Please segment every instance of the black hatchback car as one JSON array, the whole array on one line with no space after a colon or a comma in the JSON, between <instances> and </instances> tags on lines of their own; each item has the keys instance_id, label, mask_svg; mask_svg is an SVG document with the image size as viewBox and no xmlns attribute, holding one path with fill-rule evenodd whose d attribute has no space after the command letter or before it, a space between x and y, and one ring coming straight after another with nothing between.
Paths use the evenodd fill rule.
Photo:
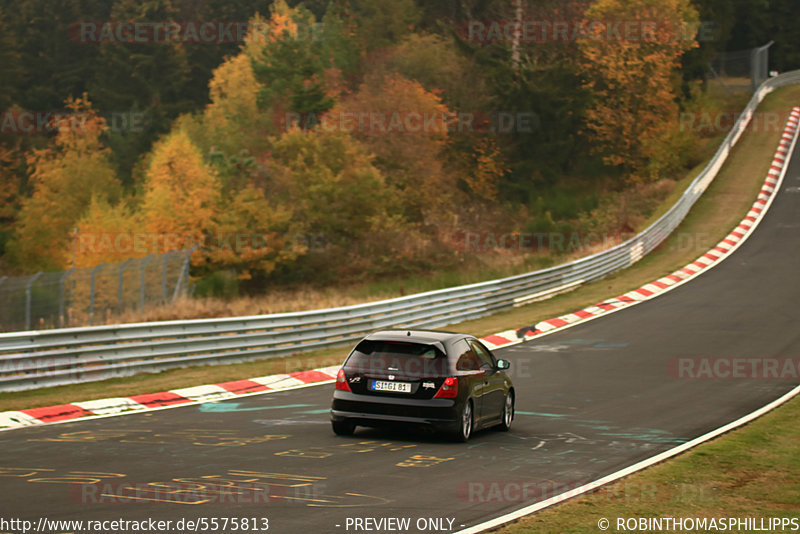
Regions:
<instances>
[{"instance_id":1,"label":"black hatchback car","mask_svg":"<svg viewBox=\"0 0 800 534\"><path fill-rule=\"evenodd\" d=\"M477 338L466 334L424 330L385 330L372 333L358 343L338 372L332 403L331 416L333 431L340 435L352 435L357 425L373 427L402 424L427 427L446 432L458 441L467 441L474 430L494 426L508 431L514 417L515 390L505 371L510 367L510 362L496 358Z\"/></svg>"}]
</instances>

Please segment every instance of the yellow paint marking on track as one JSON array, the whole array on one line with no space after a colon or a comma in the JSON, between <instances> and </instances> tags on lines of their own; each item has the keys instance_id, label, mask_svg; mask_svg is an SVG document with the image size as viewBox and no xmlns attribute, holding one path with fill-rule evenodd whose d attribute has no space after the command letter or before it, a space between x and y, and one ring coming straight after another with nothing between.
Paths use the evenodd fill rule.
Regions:
<instances>
[{"instance_id":1,"label":"yellow paint marking on track","mask_svg":"<svg viewBox=\"0 0 800 534\"><path fill-rule=\"evenodd\" d=\"M414 455L408 459L396 464L399 467L419 467L428 468L449 461L456 459L454 458L440 458L432 456L418 455Z\"/></svg>"},{"instance_id":2,"label":"yellow paint marking on track","mask_svg":"<svg viewBox=\"0 0 800 534\"><path fill-rule=\"evenodd\" d=\"M122 443L143 443L164 445L177 442L188 443L199 446L241 446L291 438L291 435L281 434L276 435L242 436L234 431L211 429L207 430L195 429L170 432L157 432L147 429L128 429L126 430L102 430L67 432L52 438L44 438L32 439L28 441L83 443L94 442L109 440L116 440Z\"/></svg>"},{"instance_id":3,"label":"yellow paint marking on track","mask_svg":"<svg viewBox=\"0 0 800 534\"><path fill-rule=\"evenodd\" d=\"M314 459L324 459L339 454L360 454L378 451L387 451L394 452L418 446L414 444L398 444L390 442L370 441L350 443L329 447L311 447L304 449L292 449L285 451L274 453L279 456L298 457Z\"/></svg>"}]
</instances>

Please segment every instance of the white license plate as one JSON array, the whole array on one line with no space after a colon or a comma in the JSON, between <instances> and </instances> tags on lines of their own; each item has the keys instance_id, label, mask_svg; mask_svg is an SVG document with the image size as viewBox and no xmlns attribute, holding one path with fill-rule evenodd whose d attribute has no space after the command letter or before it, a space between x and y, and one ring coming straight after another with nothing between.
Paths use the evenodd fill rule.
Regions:
<instances>
[{"instance_id":1,"label":"white license plate","mask_svg":"<svg viewBox=\"0 0 800 534\"><path fill-rule=\"evenodd\" d=\"M370 390L377 391L411 393L411 383L403 382L375 381L372 381Z\"/></svg>"}]
</instances>

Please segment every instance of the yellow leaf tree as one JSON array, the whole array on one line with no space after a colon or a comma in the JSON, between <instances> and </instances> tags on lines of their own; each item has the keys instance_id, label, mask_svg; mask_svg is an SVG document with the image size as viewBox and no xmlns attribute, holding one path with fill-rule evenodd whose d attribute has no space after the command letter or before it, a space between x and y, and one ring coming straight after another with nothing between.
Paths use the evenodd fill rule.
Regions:
<instances>
[{"instance_id":1,"label":"yellow leaf tree","mask_svg":"<svg viewBox=\"0 0 800 534\"><path fill-rule=\"evenodd\" d=\"M678 117L676 98L676 74L682 54L696 45L692 35L686 35L685 28L696 27L698 15L688 0L595 0L585 14L585 35L578 42L581 54L581 66L586 86L593 96L593 102L586 114L586 129L596 152L602 155L606 164L620 167L634 180L655 178L660 170L649 164L664 140L668 139Z\"/></svg>"},{"instance_id":2,"label":"yellow leaf tree","mask_svg":"<svg viewBox=\"0 0 800 534\"><path fill-rule=\"evenodd\" d=\"M166 252L172 249L182 249L203 242L205 236L213 231L214 220L218 213L220 193L219 182L212 168L205 163L199 150L191 141L185 131L176 129L154 147L145 175L144 191L140 212L143 232L160 240L154 252Z\"/></svg>"},{"instance_id":3,"label":"yellow leaf tree","mask_svg":"<svg viewBox=\"0 0 800 534\"><path fill-rule=\"evenodd\" d=\"M251 58L245 51L227 59L214 70L209 86L210 103L203 112L203 122L209 144L217 150L229 153L235 153L243 149L253 150L254 146L263 145L268 132L264 131L267 125L266 114L257 107L257 99L260 88L253 73Z\"/></svg>"},{"instance_id":4,"label":"yellow leaf tree","mask_svg":"<svg viewBox=\"0 0 800 534\"><path fill-rule=\"evenodd\" d=\"M77 230L72 247L76 268L95 266L104 263L122 262L135 257L143 257L155 251L150 250L150 241L138 233L140 224L136 215L127 203L123 202L113 205L103 196L94 196L87 211L76 225Z\"/></svg>"}]
</instances>

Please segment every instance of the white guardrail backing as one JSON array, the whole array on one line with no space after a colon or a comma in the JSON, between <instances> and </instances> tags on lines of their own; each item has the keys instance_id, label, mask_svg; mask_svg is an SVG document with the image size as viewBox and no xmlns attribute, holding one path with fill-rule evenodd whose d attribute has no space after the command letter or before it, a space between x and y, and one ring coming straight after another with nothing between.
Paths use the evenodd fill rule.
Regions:
<instances>
[{"instance_id":1,"label":"white guardrail backing","mask_svg":"<svg viewBox=\"0 0 800 534\"><path fill-rule=\"evenodd\" d=\"M21 332L0 334L0 391L13 391L92 381L201 364L217 364L280 356L354 342L370 331L390 327L415 327L434 328L487 315L519 303L577 287L629 266L660 244L679 224L716 175L749 122L758 104L775 88L800 82L800 69L769 79L760 86L709 163L668 211L640 234L610 249L561 265L511 277L364 304L328 309L245 317L114 325Z\"/></svg>"}]
</instances>

